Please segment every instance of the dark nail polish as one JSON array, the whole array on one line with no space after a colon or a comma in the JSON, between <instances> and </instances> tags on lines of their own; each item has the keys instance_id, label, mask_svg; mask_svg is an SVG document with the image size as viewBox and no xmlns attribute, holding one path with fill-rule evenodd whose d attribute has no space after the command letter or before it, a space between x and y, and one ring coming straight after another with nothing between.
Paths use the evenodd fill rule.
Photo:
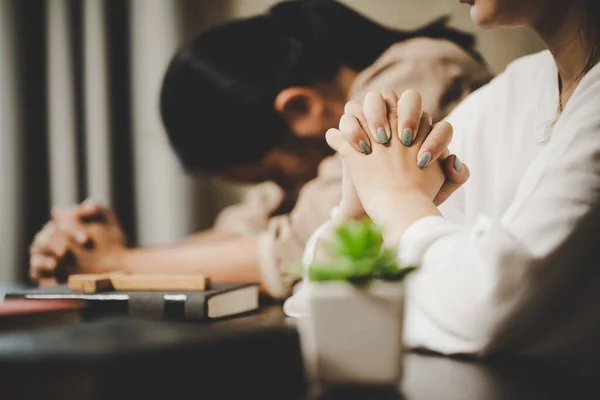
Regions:
<instances>
[{"instance_id":1,"label":"dark nail polish","mask_svg":"<svg viewBox=\"0 0 600 400\"><path fill-rule=\"evenodd\" d=\"M384 128L378 128L377 133L377 141L380 143L384 144L388 142L388 139L387 134Z\"/></svg>"},{"instance_id":2,"label":"dark nail polish","mask_svg":"<svg viewBox=\"0 0 600 400\"><path fill-rule=\"evenodd\" d=\"M421 169L426 167L429 163L431 159L431 154L428 152L423 152L419 158L417 165Z\"/></svg>"},{"instance_id":3,"label":"dark nail polish","mask_svg":"<svg viewBox=\"0 0 600 400\"><path fill-rule=\"evenodd\" d=\"M459 158L455 156L453 163L453 166L456 171L460 171L461 170L463 165Z\"/></svg>"},{"instance_id":4,"label":"dark nail polish","mask_svg":"<svg viewBox=\"0 0 600 400\"><path fill-rule=\"evenodd\" d=\"M404 146L409 146L412 144L413 138L413 134L412 129L408 128L407 128L403 130L401 138L401 141Z\"/></svg>"},{"instance_id":5,"label":"dark nail polish","mask_svg":"<svg viewBox=\"0 0 600 400\"><path fill-rule=\"evenodd\" d=\"M363 153L367 155L371 154L372 150L370 146L364 140L360 140L358 144Z\"/></svg>"}]
</instances>

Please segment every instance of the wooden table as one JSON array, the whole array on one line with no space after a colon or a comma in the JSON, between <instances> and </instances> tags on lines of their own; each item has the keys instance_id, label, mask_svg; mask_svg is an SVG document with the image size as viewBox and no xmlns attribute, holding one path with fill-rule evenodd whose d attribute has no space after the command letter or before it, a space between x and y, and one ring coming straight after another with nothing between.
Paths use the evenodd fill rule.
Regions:
<instances>
[{"instance_id":1,"label":"wooden table","mask_svg":"<svg viewBox=\"0 0 600 400\"><path fill-rule=\"evenodd\" d=\"M405 377L399 388L383 391L349 388L332 389L324 393L313 393L308 390L303 374L298 338L293 320L286 319L278 305L265 306L259 314L210 324L136 319L112 316L74 326L56 328L39 332L0 334L0 398L87 399L141 398L254 399L419 399L468 400L571 399L600 398L597 380L572 377L568 374L519 360L475 362L423 354L411 353L405 357Z\"/></svg>"}]
</instances>

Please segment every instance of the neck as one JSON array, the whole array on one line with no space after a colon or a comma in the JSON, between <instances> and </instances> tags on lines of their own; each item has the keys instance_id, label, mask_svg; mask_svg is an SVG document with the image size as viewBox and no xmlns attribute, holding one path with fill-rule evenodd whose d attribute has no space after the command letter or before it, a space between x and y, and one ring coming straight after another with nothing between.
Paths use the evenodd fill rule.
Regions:
<instances>
[{"instance_id":1,"label":"neck","mask_svg":"<svg viewBox=\"0 0 600 400\"><path fill-rule=\"evenodd\" d=\"M569 1L554 1L552 7L548 7L548 12L539 18L533 26L552 54L558 69L562 90L561 97L567 96L566 100L576 85L586 67L591 46L591 34L582 30L586 25L586 13L585 0L573 0Z\"/></svg>"}]
</instances>

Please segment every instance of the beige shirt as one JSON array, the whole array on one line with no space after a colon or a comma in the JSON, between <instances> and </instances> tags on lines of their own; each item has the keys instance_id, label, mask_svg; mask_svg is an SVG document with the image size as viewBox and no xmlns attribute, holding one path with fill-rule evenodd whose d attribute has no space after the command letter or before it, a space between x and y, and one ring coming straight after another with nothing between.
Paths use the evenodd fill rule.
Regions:
<instances>
[{"instance_id":1,"label":"beige shirt","mask_svg":"<svg viewBox=\"0 0 600 400\"><path fill-rule=\"evenodd\" d=\"M323 159L316 178L305 185L300 192L295 206L290 214L270 217L284 197L283 190L270 181L260 184L249 191L242 203L226 208L217 218L214 229L243 234L259 234L259 263L266 288L273 297L282 298L290 294L293 283L300 278L292 266L300 261L307 241L316 228L327 220L331 211L340 201L342 176L340 159L336 155ZM467 95L490 79L490 72L457 45L447 40L417 38L394 44L372 65L360 73L353 83L350 93L350 99L362 100L369 91L394 90L399 94L408 89L417 89L423 97L423 108L431 114L434 120L441 120Z\"/></svg>"}]
</instances>

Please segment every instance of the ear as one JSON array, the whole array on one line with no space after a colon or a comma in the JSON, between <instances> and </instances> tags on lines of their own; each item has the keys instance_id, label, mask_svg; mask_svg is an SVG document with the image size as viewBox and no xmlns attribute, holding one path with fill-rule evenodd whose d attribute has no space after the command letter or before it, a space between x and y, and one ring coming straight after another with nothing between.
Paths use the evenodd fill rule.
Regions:
<instances>
[{"instance_id":1,"label":"ear","mask_svg":"<svg viewBox=\"0 0 600 400\"><path fill-rule=\"evenodd\" d=\"M281 91L275 98L275 109L288 125L294 135L302 137L310 137L323 134L322 133L326 111L326 105L325 100L318 91L307 87L290 87Z\"/></svg>"}]
</instances>

